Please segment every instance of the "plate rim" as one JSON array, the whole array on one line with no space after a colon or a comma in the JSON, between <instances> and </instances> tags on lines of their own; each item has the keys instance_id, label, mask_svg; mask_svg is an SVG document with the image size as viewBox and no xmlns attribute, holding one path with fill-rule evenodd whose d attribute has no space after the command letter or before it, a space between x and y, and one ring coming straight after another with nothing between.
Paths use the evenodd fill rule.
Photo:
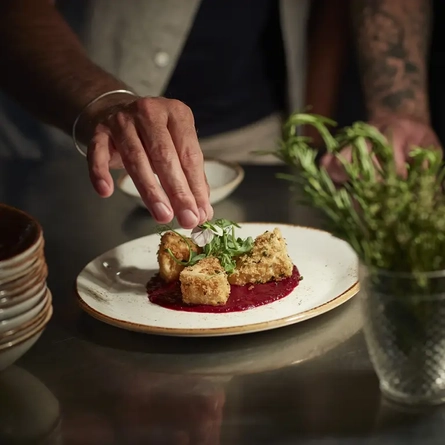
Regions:
<instances>
[{"instance_id":1,"label":"plate rim","mask_svg":"<svg viewBox=\"0 0 445 445\"><path fill-rule=\"evenodd\" d=\"M135 332L158 335L184 337L195 337L237 335L265 331L287 326L307 320L323 314L340 306L356 295L359 291L359 281L358 277L354 284L331 300L318 306L297 314L289 315L276 320L260 322L247 325L233 327L205 328L199 328L195 329L185 328L166 328L153 326L149 326L127 321L123 321L100 312L93 308L84 301L80 294L79 287L79 278L85 268L99 257L109 252L126 243L122 243L97 256L86 264L78 274L74 282L74 292L80 308L97 320L116 327ZM244 224L259 225L278 225L317 231L327 234L346 243L346 241L334 236L330 232L320 229L296 224L272 222L239 222L240 227ZM154 234L154 233L141 237L126 242L128 243Z\"/></svg>"}]
</instances>

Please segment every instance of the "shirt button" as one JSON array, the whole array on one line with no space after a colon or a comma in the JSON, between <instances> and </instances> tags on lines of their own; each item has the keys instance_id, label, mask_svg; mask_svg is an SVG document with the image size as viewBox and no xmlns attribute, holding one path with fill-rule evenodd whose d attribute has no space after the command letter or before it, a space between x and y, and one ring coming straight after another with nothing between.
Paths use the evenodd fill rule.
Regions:
<instances>
[{"instance_id":1,"label":"shirt button","mask_svg":"<svg viewBox=\"0 0 445 445\"><path fill-rule=\"evenodd\" d=\"M156 53L154 59L155 63L158 67L162 68L166 67L169 63L170 62L170 58L169 54L163 51L160 51Z\"/></svg>"}]
</instances>

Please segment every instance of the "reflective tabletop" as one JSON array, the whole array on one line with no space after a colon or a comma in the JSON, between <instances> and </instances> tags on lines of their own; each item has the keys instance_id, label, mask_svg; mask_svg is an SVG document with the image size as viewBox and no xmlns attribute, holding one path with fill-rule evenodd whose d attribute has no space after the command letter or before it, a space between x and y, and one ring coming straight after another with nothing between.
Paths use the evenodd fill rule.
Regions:
<instances>
[{"instance_id":1,"label":"reflective tabletop","mask_svg":"<svg viewBox=\"0 0 445 445\"><path fill-rule=\"evenodd\" d=\"M122 243L155 232L156 225L146 210L118 191L108 200L97 197L89 183L85 160L74 155L48 161L0 161L0 201L26 210L40 221L44 230L49 275L48 283L53 295L54 315L44 334L33 348L15 364L0 374L0 444L146 444L163 445L412 444L443 444L445 440L445 409L441 407L420 409L398 407L381 397L376 376L369 360L362 334L359 301L355 298L329 313L293 326L255 334L215 338L174 338L132 333L101 323L83 313L77 306L73 284L78 272L94 257ZM245 166L245 180L230 197L215 206L215 216L240 221L284 222L312 226L320 226L320 216L295 203L287 183L274 177L286 168L274 166Z\"/></svg>"}]
</instances>

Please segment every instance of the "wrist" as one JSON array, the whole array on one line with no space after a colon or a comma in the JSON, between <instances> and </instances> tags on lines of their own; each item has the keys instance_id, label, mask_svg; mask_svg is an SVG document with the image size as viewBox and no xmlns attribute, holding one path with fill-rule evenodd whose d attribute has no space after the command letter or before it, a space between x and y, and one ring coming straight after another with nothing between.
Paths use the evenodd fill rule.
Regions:
<instances>
[{"instance_id":1,"label":"wrist","mask_svg":"<svg viewBox=\"0 0 445 445\"><path fill-rule=\"evenodd\" d=\"M431 120L428 108L404 109L393 110L388 108L382 107L375 107L368 110L368 117L369 121L373 122L375 121L380 122L396 120L410 120L418 122L427 125L431 125Z\"/></svg>"},{"instance_id":2,"label":"wrist","mask_svg":"<svg viewBox=\"0 0 445 445\"><path fill-rule=\"evenodd\" d=\"M372 97L366 93L366 102L368 114L370 120L382 120L392 118L413 120L430 126L431 121L429 108L429 98L425 88L414 88L404 89L400 86L394 86L388 89L376 96Z\"/></svg>"}]
</instances>

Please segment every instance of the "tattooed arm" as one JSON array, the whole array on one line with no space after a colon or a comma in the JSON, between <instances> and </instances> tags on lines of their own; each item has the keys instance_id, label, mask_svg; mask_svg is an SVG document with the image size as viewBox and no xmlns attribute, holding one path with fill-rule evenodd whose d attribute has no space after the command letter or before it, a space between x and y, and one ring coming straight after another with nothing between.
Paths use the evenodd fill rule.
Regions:
<instances>
[{"instance_id":1,"label":"tattooed arm","mask_svg":"<svg viewBox=\"0 0 445 445\"><path fill-rule=\"evenodd\" d=\"M427 61L431 23L431 0L353 0L351 3L354 29L358 48L358 56L368 113L369 122L388 136L393 146L395 163L400 176L406 175L406 165L411 161L410 152L413 146L431 147L440 148L440 143L430 124L430 119L427 82ZM333 155L327 153L321 162L335 182L341 183L347 180L346 171ZM352 159L351 147L346 147L342 153L345 159Z\"/></svg>"},{"instance_id":2,"label":"tattooed arm","mask_svg":"<svg viewBox=\"0 0 445 445\"><path fill-rule=\"evenodd\" d=\"M427 61L431 23L431 12L432 6L430 0L356 0L351 2L353 22L358 49L358 56L367 107L370 119L378 118L383 115L394 114L412 118L425 123L429 123L429 108L427 90Z\"/></svg>"}]
</instances>

